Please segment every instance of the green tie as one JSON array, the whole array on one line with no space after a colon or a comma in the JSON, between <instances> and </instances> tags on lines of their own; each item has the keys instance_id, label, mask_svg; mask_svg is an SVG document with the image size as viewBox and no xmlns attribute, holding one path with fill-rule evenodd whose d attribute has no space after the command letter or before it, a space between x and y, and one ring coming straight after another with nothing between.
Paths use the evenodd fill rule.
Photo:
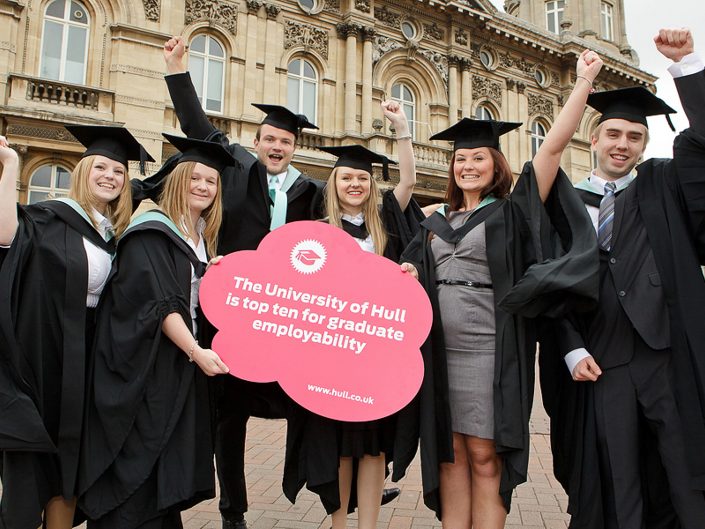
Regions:
<instances>
[{"instance_id":1,"label":"green tie","mask_svg":"<svg viewBox=\"0 0 705 529\"><path fill-rule=\"evenodd\" d=\"M275 175L273 175L269 177L269 182L268 184L269 188L268 192L269 196L273 203L274 203L276 195L276 192L279 181L279 177Z\"/></svg>"}]
</instances>

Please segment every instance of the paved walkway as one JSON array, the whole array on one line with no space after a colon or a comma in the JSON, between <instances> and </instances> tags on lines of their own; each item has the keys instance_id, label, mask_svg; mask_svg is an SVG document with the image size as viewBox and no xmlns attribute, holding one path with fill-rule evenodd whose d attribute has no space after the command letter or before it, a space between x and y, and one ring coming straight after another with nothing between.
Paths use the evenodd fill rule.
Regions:
<instances>
[{"instance_id":1,"label":"paved walkway","mask_svg":"<svg viewBox=\"0 0 705 529\"><path fill-rule=\"evenodd\" d=\"M246 516L250 529L329 529L331 524L315 495L304 489L294 506L283 496L281 489L286 423L282 420L251 419L249 423L246 467L250 506ZM566 529L570 517L566 513L567 498L552 474L552 460L548 435L548 421L537 398L531 423L531 457L529 467L529 481L516 489L512 510L507 521L506 529ZM402 492L399 498L382 508L377 529L421 529L440 528L441 524L422 503L420 467L417 457L410 469L409 475L399 484ZM183 514L185 529L221 529L216 499L202 503ZM348 527L356 527L356 521L352 518Z\"/></svg>"}]
</instances>

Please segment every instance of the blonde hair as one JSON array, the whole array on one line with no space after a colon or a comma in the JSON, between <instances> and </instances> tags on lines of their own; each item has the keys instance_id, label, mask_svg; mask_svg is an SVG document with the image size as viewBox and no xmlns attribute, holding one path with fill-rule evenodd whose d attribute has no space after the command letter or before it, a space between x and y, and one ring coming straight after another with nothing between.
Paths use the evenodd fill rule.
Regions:
<instances>
[{"instance_id":1,"label":"blonde hair","mask_svg":"<svg viewBox=\"0 0 705 529\"><path fill-rule=\"evenodd\" d=\"M188 197L190 189L191 176L196 165L195 161L180 162L167 177L163 190L159 198L159 204L161 209L186 237L190 235L183 231L183 219L190 219L190 209L188 203ZM203 211L202 217L206 223L203 235L207 251L210 257L217 255L217 245L218 233L222 219L222 208L220 175L218 175L216 195L211 205Z\"/></svg>"},{"instance_id":2,"label":"blonde hair","mask_svg":"<svg viewBox=\"0 0 705 529\"><path fill-rule=\"evenodd\" d=\"M388 236L384 228L377 204L377 200L379 195L379 190L376 179L370 174L370 193L363 207L363 211L366 229L371 236L374 244L376 254L383 255L388 240ZM342 228L342 217L343 213L340 206L339 198L337 194L336 179L339 167L335 167L332 171L328 179L325 194L325 206L329 224L337 227Z\"/></svg>"},{"instance_id":3,"label":"blonde hair","mask_svg":"<svg viewBox=\"0 0 705 529\"><path fill-rule=\"evenodd\" d=\"M97 229L97 224L93 218L92 213L93 209L97 209L98 201L89 186L89 176L96 158L94 154L80 160L72 172L70 188L68 196L79 204L88 214L93 225ZM105 216L112 223L115 236L119 237L125 230L129 224L132 213L132 195L127 166L125 172L123 186L117 198L107 204L105 210Z\"/></svg>"}]
</instances>

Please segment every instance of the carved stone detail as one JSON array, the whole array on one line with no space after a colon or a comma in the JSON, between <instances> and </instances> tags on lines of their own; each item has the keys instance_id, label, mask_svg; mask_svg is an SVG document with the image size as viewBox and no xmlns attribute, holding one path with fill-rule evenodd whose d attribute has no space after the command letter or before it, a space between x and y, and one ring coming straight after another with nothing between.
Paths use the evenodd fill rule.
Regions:
<instances>
[{"instance_id":1,"label":"carved stone detail","mask_svg":"<svg viewBox=\"0 0 705 529\"><path fill-rule=\"evenodd\" d=\"M550 76L551 74L551 83L555 85L559 85L560 83L560 78L558 73L554 71L551 71Z\"/></svg>"},{"instance_id":2,"label":"carved stone detail","mask_svg":"<svg viewBox=\"0 0 705 529\"><path fill-rule=\"evenodd\" d=\"M370 0L355 0L355 9L362 12L366 13L370 13L371 9L370 2Z\"/></svg>"},{"instance_id":3,"label":"carved stone detail","mask_svg":"<svg viewBox=\"0 0 705 529\"><path fill-rule=\"evenodd\" d=\"M259 12L260 8L264 5L262 1L256 0L247 0L247 9L249 14L255 15Z\"/></svg>"},{"instance_id":4,"label":"carved stone detail","mask_svg":"<svg viewBox=\"0 0 705 529\"><path fill-rule=\"evenodd\" d=\"M271 4L265 4L265 9L267 16L268 19L274 20L278 16L281 11L281 8L275 5Z\"/></svg>"},{"instance_id":5,"label":"carved stone detail","mask_svg":"<svg viewBox=\"0 0 705 529\"><path fill-rule=\"evenodd\" d=\"M469 38L468 34L464 29L460 28L456 30L455 35L455 42L460 45L465 47L468 43Z\"/></svg>"},{"instance_id":6,"label":"carved stone detail","mask_svg":"<svg viewBox=\"0 0 705 529\"><path fill-rule=\"evenodd\" d=\"M354 23L340 23L336 25L337 34L342 38L354 37L356 38L360 36L364 31L365 28L360 24Z\"/></svg>"},{"instance_id":7,"label":"carved stone detail","mask_svg":"<svg viewBox=\"0 0 705 529\"><path fill-rule=\"evenodd\" d=\"M325 0L323 11L328 12L339 14L341 12L340 9L340 0Z\"/></svg>"},{"instance_id":8,"label":"carved stone detail","mask_svg":"<svg viewBox=\"0 0 705 529\"><path fill-rule=\"evenodd\" d=\"M374 41L375 36L376 38L377 33L375 29L370 27L365 27L363 31L362 37L364 41Z\"/></svg>"},{"instance_id":9,"label":"carved stone detail","mask_svg":"<svg viewBox=\"0 0 705 529\"><path fill-rule=\"evenodd\" d=\"M373 38L373 48L372 55L373 63L378 62L382 56L389 52L404 47L399 42L384 36L379 35Z\"/></svg>"},{"instance_id":10,"label":"carved stone detail","mask_svg":"<svg viewBox=\"0 0 705 529\"><path fill-rule=\"evenodd\" d=\"M430 61L442 77L447 86L448 80L448 58L440 53L429 50L420 50L418 53L423 56Z\"/></svg>"},{"instance_id":11,"label":"carved stone detail","mask_svg":"<svg viewBox=\"0 0 705 529\"><path fill-rule=\"evenodd\" d=\"M515 65L514 64L514 58L508 53L500 53L499 56L499 61L501 66L505 68L510 68Z\"/></svg>"},{"instance_id":12,"label":"carved stone detail","mask_svg":"<svg viewBox=\"0 0 705 529\"><path fill-rule=\"evenodd\" d=\"M502 88L500 83L487 78L476 75L472 75L472 99L478 99L484 97L494 100L500 106L502 102Z\"/></svg>"},{"instance_id":13,"label":"carved stone detail","mask_svg":"<svg viewBox=\"0 0 705 529\"><path fill-rule=\"evenodd\" d=\"M160 4L159 0L143 0L143 4L146 18L151 21L159 21L160 15Z\"/></svg>"},{"instance_id":14,"label":"carved stone detail","mask_svg":"<svg viewBox=\"0 0 705 529\"><path fill-rule=\"evenodd\" d=\"M326 30L312 26L308 24L303 24L290 20L286 20L284 40L284 49L289 49L296 46L302 46L307 50L311 49L316 51L328 60L329 44L329 36Z\"/></svg>"},{"instance_id":15,"label":"carved stone detail","mask_svg":"<svg viewBox=\"0 0 705 529\"><path fill-rule=\"evenodd\" d=\"M505 80L507 88L508 91L512 91L515 90L517 82L516 80L507 78Z\"/></svg>"},{"instance_id":16,"label":"carved stone detail","mask_svg":"<svg viewBox=\"0 0 705 529\"><path fill-rule=\"evenodd\" d=\"M16 124L12 124L7 127L6 136L21 136L38 138L47 140L66 141L76 141L72 135L65 129L63 127L59 128L45 127L47 126L38 127Z\"/></svg>"},{"instance_id":17,"label":"carved stone detail","mask_svg":"<svg viewBox=\"0 0 705 529\"><path fill-rule=\"evenodd\" d=\"M400 28L401 23L402 15L388 10L386 6L382 6L381 8L374 8L374 17L382 24L386 26L396 28Z\"/></svg>"},{"instance_id":18,"label":"carved stone detail","mask_svg":"<svg viewBox=\"0 0 705 529\"><path fill-rule=\"evenodd\" d=\"M437 23L433 22L432 24L424 24L424 34L433 39L440 41L444 40L444 33L442 29L438 27Z\"/></svg>"},{"instance_id":19,"label":"carved stone detail","mask_svg":"<svg viewBox=\"0 0 705 529\"><path fill-rule=\"evenodd\" d=\"M220 24L229 30L231 34L235 35L237 31L237 6L234 4L225 0L186 0L185 21L187 25L197 21L205 20Z\"/></svg>"},{"instance_id":20,"label":"carved stone detail","mask_svg":"<svg viewBox=\"0 0 705 529\"><path fill-rule=\"evenodd\" d=\"M553 118L553 102L547 97L542 95L529 92L527 95L528 105L528 111L530 116L537 115Z\"/></svg>"},{"instance_id":21,"label":"carved stone detail","mask_svg":"<svg viewBox=\"0 0 705 529\"><path fill-rule=\"evenodd\" d=\"M526 86L526 84L525 83L521 81L517 81L516 86L518 95L519 94L524 94Z\"/></svg>"},{"instance_id":22,"label":"carved stone detail","mask_svg":"<svg viewBox=\"0 0 705 529\"><path fill-rule=\"evenodd\" d=\"M536 66L535 64L528 61L523 57L522 57L515 61L515 65L519 70L528 75L533 75L535 70Z\"/></svg>"}]
</instances>

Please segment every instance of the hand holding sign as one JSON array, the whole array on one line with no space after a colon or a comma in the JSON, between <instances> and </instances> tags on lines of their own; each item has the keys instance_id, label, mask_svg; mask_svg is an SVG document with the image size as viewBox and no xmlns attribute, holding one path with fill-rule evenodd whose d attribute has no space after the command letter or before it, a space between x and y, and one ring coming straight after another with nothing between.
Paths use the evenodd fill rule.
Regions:
<instances>
[{"instance_id":1,"label":"hand holding sign","mask_svg":"<svg viewBox=\"0 0 705 529\"><path fill-rule=\"evenodd\" d=\"M346 421L372 420L392 414L410 401L418 391L423 377L423 362L419 349L429 331L432 317L430 303L423 289L413 277L402 272L399 265L379 256L362 251L356 242L341 230L320 222L295 222L271 232L255 251L243 251L225 256L219 264L208 271L200 287L201 305L207 317L219 330L212 345L235 376L257 382L277 381L288 395L304 407L323 416Z\"/></svg>"}]
</instances>

